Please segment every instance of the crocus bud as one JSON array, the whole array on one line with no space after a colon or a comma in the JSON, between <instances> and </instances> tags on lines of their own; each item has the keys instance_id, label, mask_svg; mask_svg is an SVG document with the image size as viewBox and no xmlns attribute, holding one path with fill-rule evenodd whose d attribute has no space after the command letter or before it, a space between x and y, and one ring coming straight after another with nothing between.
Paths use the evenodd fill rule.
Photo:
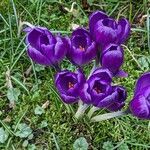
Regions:
<instances>
[{"instance_id":1,"label":"crocus bud","mask_svg":"<svg viewBox=\"0 0 150 150\"><path fill-rule=\"evenodd\" d=\"M80 92L83 87L83 85L85 82L85 77L81 70L79 70L75 73L71 72L67 70L63 70L65 71L58 72L55 79L55 84L58 90L58 92L59 92L63 102L66 103L73 103L78 101L79 100L79 96Z\"/></svg>"},{"instance_id":2,"label":"crocus bud","mask_svg":"<svg viewBox=\"0 0 150 150\"><path fill-rule=\"evenodd\" d=\"M104 68L108 68L113 74L114 75L115 75L120 71L120 67L122 66L124 58L124 53L122 48L120 48L122 47L115 44L110 44L102 50L101 61L100 59L102 67Z\"/></svg>"},{"instance_id":3,"label":"crocus bud","mask_svg":"<svg viewBox=\"0 0 150 150\"><path fill-rule=\"evenodd\" d=\"M90 33L94 39L95 39L97 43L99 43L102 47L110 43L122 44L128 38L130 31L130 26L129 22L125 19L121 19L118 21L115 20L107 16L104 12L98 11L97 11L92 14L91 15L89 19L89 23Z\"/></svg>"},{"instance_id":4,"label":"crocus bud","mask_svg":"<svg viewBox=\"0 0 150 150\"><path fill-rule=\"evenodd\" d=\"M75 64L79 66L89 63L90 61L96 57L97 51L96 43L92 40L88 31L82 28L79 28L74 31L73 32L71 38L71 49L69 50L67 55L70 60Z\"/></svg>"},{"instance_id":5,"label":"crocus bud","mask_svg":"<svg viewBox=\"0 0 150 150\"><path fill-rule=\"evenodd\" d=\"M133 115L139 118L144 119L150 119L150 72L143 74L137 81L135 88L134 96L130 103L130 109Z\"/></svg>"},{"instance_id":6,"label":"crocus bud","mask_svg":"<svg viewBox=\"0 0 150 150\"><path fill-rule=\"evenodd\" d=\"M68 40L59 36L54 36L47 28L39 27L35 27L33 28L28 28L28 30L24 30L27 32L26 39L26 43L28 47L27 51L30 58L35 62L39 64L48 66L50 65L52 66L58 64L65 56L69 47Z\"/></svg>"}]
</instances>

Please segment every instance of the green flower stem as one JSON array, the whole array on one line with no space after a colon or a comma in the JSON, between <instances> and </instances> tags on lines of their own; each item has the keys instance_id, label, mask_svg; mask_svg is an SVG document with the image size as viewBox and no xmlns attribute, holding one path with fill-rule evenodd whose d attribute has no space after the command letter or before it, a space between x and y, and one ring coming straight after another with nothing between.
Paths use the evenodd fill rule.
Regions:
<instances>
[{"instance_id":1,"label":"green flower stem","mask_svg":"<svg viewBox=\"0 0 150 150\"><path fill-rule=\"evenodd\" d=\"M77 119L81 117L84 113L85 111L89 106L90 105L84 104L80 104L77 111L75 115L75 119L76 117Z\"/></svg>"},{"instance_id":2,"label":"green flower stem","mask_svg":"<svg viewBox=\"0 0 150 150\"><path fill-rule=\"evenodd\" d=\"M79 100L78 103L79 108L81 105L83 105L83 104L82 100Z\"/></svg>"},{"instance_id":3,"label":"green flower stem","mask_svg":"<svg viewBox=\"0 0 150 150\"><path fill-rule=\"evenodd\" d=\"M95 111L100 110L98 109L100 108L96 107L93 106L90 110L87 115L88 115L89 118L91 118L91 117Z\"/></svg>"},{"instance_id":4,"label":"green flower stem","mask_svg":"<svg viewBox=\"0 0 150 150\"><path fill-rule=\"evenodd\" d=\"M92 122L98 122L106 120L113 118L118 117L129 114L130 113L129 110L125 110L127 111L120 111L109 113L108 113L101 115L96 116L92 118L91 119Z\"/></svg>"}]
</instances>

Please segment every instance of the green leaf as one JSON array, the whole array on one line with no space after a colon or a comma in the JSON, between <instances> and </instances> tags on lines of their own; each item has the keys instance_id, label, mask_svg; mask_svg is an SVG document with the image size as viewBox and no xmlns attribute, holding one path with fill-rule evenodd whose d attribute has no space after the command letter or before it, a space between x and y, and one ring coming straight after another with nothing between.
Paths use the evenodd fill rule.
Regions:
<instances>
[{"instance_id":1,"label":"green leaf","mask_svg":"<svg viewBox=\"0 0 150 150\"><path fill-rule=\"evenodd\" d=\"M34 111L36 115L40 115L44 113L45 112L43 108L39 106L37 106Z\"/></svg>"},{"instance_id":2,"label":"green leaf","mask_svg":"<svg viewBox=\"0 0 150 150\"><path fill-rule=\"evenodd\" d=\"M0 143L5 143L5 141L6 141L8 137L8 134L1 126L0 131Z\"/></svg>"},{"instance_id":3,"label":"green leaf","mask_svg":"<svg viewBox=\"0 0 150 150\"><path fill-rule=\"evenodd\" d=\"M143 70L148 69L149 69L149 63L150 65L149 58L144 56L142 58L141 56L138 60L138 61L140 64Z\"/></svg>"},{"instance_id":4,"label":"green leaf","mask_svg":"<svg viewBox=\"0 0 150 150\"><path fill-rule=\"evenodd\" d=\"M124 143L119 146L121 147L118 147L118 150L129 150L129 148L127 144L125 143Z\"/></svg>"},{"instance_id":5,"label":"green leaf","mask_svg":"<svg viewBox=\"0 0 150 150\"><path fill-rule=\"evenodd\" d=\"M32 134L31 133L28 137L29 140L33 139L34 135Z\"/></svg>"},{"instance_id":6,"label":"green leaf","mask_svg":"<svg viewBox=\"0 0 150 150\"><path fill-rule=\"evenodd\" d=\"M25 140L22 145L23 147L27 147L29 142L27 141L29 140Z\"/></svg>"},{"instance_id":7,"label":"green leaf","mask_svg":"<svg viewBox=\"0 0 150 150\"><path fill-rule=\"evenodd\" d=\"M95 0L87 0L87 2L91 7L92 5L94 1Z\"/></svg>"},{"instance_id":8,"label":"green leaf","mask_svg":"<svg viewBox=\"0 0 150 150\"><path fill-rule=\"evenodd\" d=\"M114 146L113 146L112 142L108 141L106 142L104 142L103 147L104 150L113 150Z\"/></svg>"},{"instance_id":9,"label":"green leaf","mask_svg":"<svg viewBox=\"0 0 150 150\"><path fill-rule=\"evenodd\" d=\"M16 136L20 137L21 138L25 138L29 136L32 132L32 130L27 124L23 123L22 123L18 125L18 131L16 132Z\"/></svg>"},{"instance_id":10,"label":"green leaf","mask_svg":"<svg viewBox=\"0 0 150 150\"><path fill-rule=\"evenodd\" d=\"M48 124L46 120L45 120L41 122L40 127L41 128L47 127Z\"/></svg>"},{"instance_id":11,"label":"green leaf","mask_svg":"<svg viewBox=\"0 0 150 150\"><path fill-rule=\"evenodd\" d=\"M45 70L45 68L41 65L36 64L35 66L35 70L38 72Z\"/></svg>"},{"instance_id":12,"label":"green leaf","mask_svg":"<svg viewBox=\"0 0 150 150\"><path fill-rule=\"evenodd\" d=\"M75 150L87 150L88 148L88 144L85 138L83 137L78 138L75 142L74 141L73 148Z\"/></svg>"},{"instance_id":13,"label":"green leaf","mask_svg":"<svg viewBox=\"0 0 150 150\"><path fill-rule=\"evenodd\" d=\"M33 144L29 144L28 146L28 150L36 150L36 146Z\"/></svg>"},{"instance_id":14,"label":"green leaf","mask_svg":"<svg viewBox=\"0 0 150 150\"><path fill-rule=\"evenodd\" d=\"M17 103L18 99L18 98L20 94L20 90L16 88L9 88L7 92L7 98L8 98L10 102L12 102L16 101Z\"/></svg>"}]
</instances>

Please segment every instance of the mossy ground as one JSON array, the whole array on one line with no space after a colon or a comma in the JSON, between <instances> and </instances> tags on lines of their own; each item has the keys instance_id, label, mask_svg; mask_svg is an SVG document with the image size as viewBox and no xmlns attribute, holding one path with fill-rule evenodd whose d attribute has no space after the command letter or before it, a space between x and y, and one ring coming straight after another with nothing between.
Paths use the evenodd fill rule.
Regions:
<instances>
[{"instance_id":1,"label":"mossy ground","mask_svg":"<svg viewBox=\"0 0 150 150\"><path fill-rule=\"evenodd\" d=\"M147 12L149 5L148 0L143 0L136 1L130 0L100 0L102 1L95 0L89 1L90 6L86 4L86 0L78 1L74 8L77 11L71 12L67 12L64 8L66 7L70 9L73 1L37 0L30 0L26 1L20 0L9 1L1 0L0 5L0 76L0 127L3 127L8 132L14 131L14 128L20 123L26 123L32 129L33 137L32 139L28 140L29 143L27 147L23 147L22 145L26 138L21 138L9 133L8 139L2 144L0 144L0 149L28 149L33 143L37 149L56 149L69 150L73 148L73 144L78 137L85 137L89 144L89 149L105 149L104 142L110 142L116 147L113 149L118 149L120 142L125 143L129 149L137 150L150 149L150 134L149 121L140 120L130 115L121 118L117 118L102 122L96 123L91 123L86 117L82 120L77 120L73 117L77 107L75 104L71 106L72 110L62 104L54 86L52 78L55 73L53 69L49 68L42 68L32 63L27 56L23 42L24 33L18 38L17 34L18 30L16 20L28 21L29 22L36 25L44 26L54 31L65 31L68 35L72 29L71 25L72 23L87 27L88 23L88 17L91 12L97 10L103 10L115 18L126 17L130 20L132 28L141 28L137 31L133 30L129 39L126 43L126 45L129 51L125 48L125 59L123 69L129 74L128 78L115 79L114 82L122 85L126 87L128 92L128 98L126 104L126 108L133 95L133 92L136 79L145 71L149 70L149 66L145 68L140 62L141 67L137 66L138 59L145 56L149 56L149 52L147 36L147 30L145 20L140 24L140 20ZM13 87L20 90L20 94L14 110L9 107L9 101L7 97L7 93L8 89L6 85L6 72L10 69L10 74ZM49 101L49 106L45 109L45 113L38 115L35 114L35 109L37 105L42 106L47 101ZM62 66L72 69L72 65L65 61L62 64ZM27 77L25 73L32 64L31 73ZM42 121L47 121L47 126L42 128L40 126ZM85 71L89 73L91 66L85 67Z\"/></svg>"}]
</instances>

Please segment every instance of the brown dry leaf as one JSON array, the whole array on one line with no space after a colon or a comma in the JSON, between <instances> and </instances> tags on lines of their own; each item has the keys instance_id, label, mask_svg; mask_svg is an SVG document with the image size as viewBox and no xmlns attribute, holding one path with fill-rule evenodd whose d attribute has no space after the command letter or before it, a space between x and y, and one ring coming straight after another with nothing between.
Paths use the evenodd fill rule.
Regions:
<instances>
[{"instance_id":1,"label":"brown dry leaf","mask_svg":"<svg viewBox=\"0 0 150 150\"><path fill-rule=\"evenodd\" d=\"M147 17L147 15L143 15L140 20L140 25L142 25Z\"/></svg>"},{"instance_id":2,"label":"brown dry leaf","mask_svg":"<svg viewBox=\"0 0 150 150\"><path fill-rule=\"evenodd\" d=\"M7 70L5 76L6 74L6 86L9 88L13 88L11 80L10 70L9 69Z\"/></svg>"},{"instance_id":3,"label":"brown dry leaf","mask_svg":"<svg viewBox=\"0 0 150 150\"><path fill-rule=\"evenodd\" d=\"M15 102L16 101L11 101L13 102L9 103L9 108L10 108L14 109L16 105Z\"/></svg>"},{"instance_id":4,"label":"brown dry leaf","mask_svg":"<svg viewBox=\"0 0 150 150\"><path fill-rule=\"evenodd\" d=\"M28 69L24 72L25 77L28 77L30 74L32 69L32 65L30 65Z\"/></svg>"},{"instance_id":5,"label":"brown dry leaf","mask_svg":"<svg viewBox=\"0 0 150 150\"><path fill-rule=\"evenodd\" d=\"M80 25L72 23L71 26L72 30L75 30L80 27Z\"/></svg>"},{"instance_id":6,"label":"brown dry leaf","mask_svg":"<svg viewBox=\"0 0 150 150\"><path fill-rule=\"evenodd\" d=\"M9 68L8 68L5 74L6 78L6 85L8 89L12 89L13 87L11 79L10 70ZM15 101L11 101L9 104L9 108L13 108L14 110L15 106Z\"/></svg>"},{"instance_id":7,"label":"brown dry leaf","mask_svg":"<svg viewBox=\"0 0 150 150\"><path fill-rule=\"evenodd\" d=\"M7 123L11 122L11 118L12 117L8 116L4 119L2 120L6 123Z\"/></svg>"},{"instance_id":8,"label":"brown dry leaf","mask_svg":"<svg viewBox=\"0 0 150 150\"><path fill-rule=\"evenodd\" d=\"M76 2L73 2L70 9L66 7L63 8L68 12L73 14L73 16L77 17L78 15L78 10L74 9L74 7L76 4Z\"/></svg>"},{"instance_id":9,"label":"brown dry leaf","mask_svg":"<svg viewBox=\"0 0 150 150\"><path fill-rule=\"evenodd\" d=\"M49 108L48 107L50 103L48 99L42 106L43 109Z\"/></svg>"}]
</instances>

